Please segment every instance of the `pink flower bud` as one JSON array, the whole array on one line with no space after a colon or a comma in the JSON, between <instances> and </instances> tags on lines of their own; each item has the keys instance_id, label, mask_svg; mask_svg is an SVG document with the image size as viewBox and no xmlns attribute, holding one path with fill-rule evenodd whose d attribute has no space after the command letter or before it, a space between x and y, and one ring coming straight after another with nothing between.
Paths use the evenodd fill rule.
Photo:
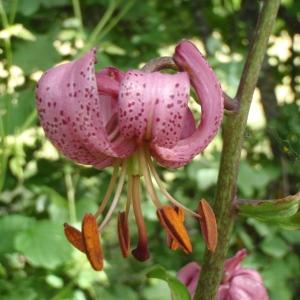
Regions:
<instances>
[{"instance_id":1,"label":"pink flower bud","mask_svg":"<svg viewBox=\"0 0 300 300\"><path fill-rule=\"evenodd\" d=\"M217 295L217 300L268 300L268 296L261 277L259 273L256 270L248 268L243 268L240 264L247 255L246 249L244 249L237 252L235 256L226 260L224 267L224 275L220 286L219 287ZM188 289L192 297L194 297L195 293L201 270L201 267L195 262L191 262L182 268L178 273L178 277L185 285Z\"/></svg>"}]
</instances>

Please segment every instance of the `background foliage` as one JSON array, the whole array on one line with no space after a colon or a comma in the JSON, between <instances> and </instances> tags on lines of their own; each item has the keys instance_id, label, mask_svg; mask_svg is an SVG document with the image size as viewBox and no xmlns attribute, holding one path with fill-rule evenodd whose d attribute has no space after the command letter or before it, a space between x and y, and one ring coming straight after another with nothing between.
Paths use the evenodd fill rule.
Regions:
<instances>
[{"instance_id":1,"label":"background foliage","mask_svg":"<svg viewBox=\"0 0 300 300\"><path fill-rule=\"evenodd\" d=\"M5 0L0 2L1 25L0 38L0 95L1 134L0 205L0 294L2 300L67 299L140 299L149 300L170 299L167 285L160 280L147 278L146 273L152 265L159 264L173 274L186 263L192 260L201 260L204 247L197 223L190 218L187 225L193 239L194 253L188 256L169 250L164 244L165 237L155 217L154 209L145 196L143 205L150 238L151 259L142 265L131 258L123 260L118 247L115 221L111 222L103 235L106 264L105 271L98 273L92 271L84 256L69 246L63 235L62 222L79 221L85 212L94 210L104 194L111 170L99 172L91 168L75 165L60 156L47 140L38 124L34 100L34 87L42 71L64 60L72 59L93 46L99 47L98 68L112 64L123 69L136 68L148 60L157 56L171 54L177 41L183 38L192 39L206 54L225 90L234 97L245 56L260 5L260 1L234 0L193 1L183 0L160 1L156 0L137 1L81 0L79 9L77 0ZM240 198L254 198L269 199L295 193L300 189L300 77L298 72L300 63L300 1L283 0L250 114L240 171L238 189ZM272 300L300 299L300 232L283 231L252 219L239 218L231 242L232 253L245 246L250 253L245 265L257 268L263 276ZM193 210L201 196L213 200L217 177L221 140L219 136L206 152L189 165L176 171L160 170L171 193Z\"/></svg>"}]
</instances>

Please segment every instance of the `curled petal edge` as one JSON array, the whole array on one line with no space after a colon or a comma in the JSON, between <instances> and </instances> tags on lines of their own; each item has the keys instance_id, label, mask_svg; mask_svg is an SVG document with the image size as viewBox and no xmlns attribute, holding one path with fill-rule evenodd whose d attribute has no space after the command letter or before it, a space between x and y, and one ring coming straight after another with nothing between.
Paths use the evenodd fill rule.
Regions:
<instances>
[{"instance_id":1,"label":"curled petal edge","mask_svg":"<svg viewBox=\"0 0 300 300\"><path fill-rule=\"evenodd\" d=\"M213 71L195 45L188 41L183 41L177 45L173 58L180 70L186 71L189 75L191 83L195 90L201 105L202 112L201 121L194 133L188 137L179 141L173 148L169 149L153 145L151 150L153 155L162 166L174 168L182 166L188 163L195 156L205 149L206 147L216 134L221 123L224 109L224 103L223 94L219 83Z\"/></svg>"}]
</instances>

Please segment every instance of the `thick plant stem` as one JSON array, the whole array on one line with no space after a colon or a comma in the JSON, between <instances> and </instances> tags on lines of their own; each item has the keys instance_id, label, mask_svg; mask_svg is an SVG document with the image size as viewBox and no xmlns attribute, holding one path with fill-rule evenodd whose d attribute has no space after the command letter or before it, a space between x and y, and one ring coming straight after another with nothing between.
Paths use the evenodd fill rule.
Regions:
<instances>
[{"instance_id":1,"label":"thick plant stem","mask_svg":"<svg viewBox=\"0 0 300 300\"><path fill-rule=\"evenodd\" d=\"M223 147L214 209L217 219L219 234L217 250L213 253L206 251L200 279L195 295L194 300L215 300L218 287L222 278L224 262L227 254L230 236L233 225L232 203L236 196L236 184L243 140L248 114L254 90L256 85L266 49L267 49L268 40L272 30L280 4L280 0L264 0L262 8L258 20L256 29L240 82L236 98L240 104L239 111L227 117L223 130Z\"/></svg>"}]
</instances>

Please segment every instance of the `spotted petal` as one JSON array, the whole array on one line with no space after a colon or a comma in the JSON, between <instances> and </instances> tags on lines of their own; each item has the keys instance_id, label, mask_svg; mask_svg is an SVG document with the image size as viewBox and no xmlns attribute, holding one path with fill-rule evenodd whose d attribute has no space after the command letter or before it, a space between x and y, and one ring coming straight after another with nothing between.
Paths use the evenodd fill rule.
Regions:
<instances>
[{"instance_id":1,"label":"spotted petal","mask_svg":"<svg viewBox=\"0 0 300 300\"><path fill-rule=\"evenodd\" d=\"M140 141L146 140L153 144L163 147L170 148L174 146L179 140L183 131L184 125L184 119L187 113L187 105L189 97L189 80L186 72L182 72L175 74L163 74L158 72L150 73L146 73L139 71L128 71L125 75L120 88L119 101L120 109L119 113L120 129L122 134L129 138L135 138Z\"/></svg>"},{"instance_id":2,"label":"spotted petal","mask_svg":"<svg viewBox=\"0 0 300 300\"><path fill-rule=\"evenodd\" d=\"M222 91L219 83L211 68L196 47L191 42L183 41L177 46L173 57L178 67L188 73L192 84L198 96L202 111L201 122L193 134L186 138L182 139L172 148L168 149L159 145L153 145L152 149L152 153L159 163L167 167L178 167L186 164L195 156L205 149L205 148L216 134L221 123L223 112L223 100Z\"/></svg>"},{"instance_id":3,"label":"spotted petal","mask_svg":"<svg viewBox=\"0 0 300 300\"><path fill-rule=\"evenodd\" d=\"M113 139L110 137L110 133L106 127L109 121L105 112L109 109L113 111L110 107L115 107L112 102L116 100L113 94L100 95L98 91L98 87L101 82L97 82L94 69L95 57L95 50L92 50L81 58L75 61L52 68L44 74L38 84L36 92L38 110L41 122L47 136L62 153L71 159L81 163L94 165L101 168L112 164L114 157L126 157L134 151L135 145L133 141L125 140L119 135L114 134Z\"/></svg>"}]
</instances>

